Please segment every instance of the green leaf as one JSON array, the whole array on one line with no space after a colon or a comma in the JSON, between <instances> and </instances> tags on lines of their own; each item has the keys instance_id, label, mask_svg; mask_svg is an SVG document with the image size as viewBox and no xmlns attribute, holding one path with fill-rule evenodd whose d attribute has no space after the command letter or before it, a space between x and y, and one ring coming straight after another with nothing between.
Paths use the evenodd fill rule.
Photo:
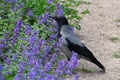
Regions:
<instances>
[{"instance_id":1,"label":"green leaf","mask_svg":"<svg viewBox=\"0 0 120 80\"><path fill-rule=\"evenodd\" d=\"M86 11L81 12L81 14L89 14L90 13L88 9L84 10Z\"/></svg>"},{"instance_id":2,"label":"green leaf","mask_svg":"<svg viewBox=\"0 0 120 80\"><path fill-rule=\"evenodd\" d=\"M79 24L78 26L77 24L76 29L81 30L81 26Z\"/></svg>"}]
</instances>

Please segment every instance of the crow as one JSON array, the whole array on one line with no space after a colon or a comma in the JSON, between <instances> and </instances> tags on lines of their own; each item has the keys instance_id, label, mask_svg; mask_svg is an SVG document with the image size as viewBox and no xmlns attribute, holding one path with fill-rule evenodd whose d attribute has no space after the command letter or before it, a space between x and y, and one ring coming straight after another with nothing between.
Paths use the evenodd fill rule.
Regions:
<instances>
[{"instance_id":1,"label":"crow","mask_svg":"<svg viewBox=\"0 0 120 80\"><path fill-rule=\"evenodd\" d=\"M64 16L50 16L50 18L54 19L57 23L59 27L58 28L57 35L59 39L61 37L63 41L62 40L62 45L63 45L61 49L64 53L65 55L68 59L69 61L73 53L71 52L73 51L77 53L78 55L79 60L81 58L82 58L91 62L95 64L99 67L105 72L105 67L97 60L93 54L82 42L83 41L80 41L79 37L76 35L69 24L69 23L66 17Z\"/></svg>"}]
</instances>

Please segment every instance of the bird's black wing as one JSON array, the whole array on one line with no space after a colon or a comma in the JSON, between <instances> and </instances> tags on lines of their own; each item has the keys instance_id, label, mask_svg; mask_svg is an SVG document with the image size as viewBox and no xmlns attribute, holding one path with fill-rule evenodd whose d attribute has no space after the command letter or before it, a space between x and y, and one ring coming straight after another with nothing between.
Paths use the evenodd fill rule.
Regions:
<instances>
[{"instance_id":1,"label":"bird's black wing","mask_svg":"<svg viewBox=\"0 0 120 80\"><path fill-rule=\"evenodd\" d=\"M93 56L92 52L81 43L83 45L79 45L80 41L77 45L76 41L74 44L71 40L68 39L70 38L66 38L68 49L69 47L70 51L74 51L74 52L78 53L79 56L82 56L90 59L90 61L93 57Z\"/></svg>"},{"instance_id":2,"label":"bird's black wing","mask_svg":"<svg viewBox=\"0 0 120 80\"><path fill-rule=\"evenodd\" d=\"M80 42L80 44L78 42L76 43L76 42L72 42L71 39L68 38L65 38L67 42L67 45L70 51L74 51L74 52L78 53L79 56L81 56L92 62L95 63L95 64L105 71L105 69L104 66L95 57L92 53L88 48L84 46L83 44ZM78 43L78 44L77 44ZM81 45L82 44L82 45Z\"/></svg>"}]
</instances>

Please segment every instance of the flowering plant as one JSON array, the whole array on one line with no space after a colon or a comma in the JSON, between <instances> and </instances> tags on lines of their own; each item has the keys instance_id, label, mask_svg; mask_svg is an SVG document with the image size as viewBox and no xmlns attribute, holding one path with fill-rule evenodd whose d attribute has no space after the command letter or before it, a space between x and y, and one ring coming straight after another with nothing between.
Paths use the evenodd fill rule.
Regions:
<instances>
[{"instance_id":1,"label":"flowering plant","mask_svg":"<svg viewBox=\"0 0 120 80\"><path fill-rule=\"evenodd\" d=\"M67 75L71 76L78 65L78 61L76 57L77 56L75 52L73 52L73 55L70 61L64 60L61 58L59 53L61 45L62 40L60 39L58 40L56 39L57 25L53 20L49 19L49 15L69 15L74 14L77 19L81 18L77 15L77 11L71 8L66 8L72 5L67 3L62 5L58 2L59 0L9 0L5 0L1 2L0 1L1 6L0 7L1 11L0 12L0 25L3 27L0 27L0 80L51 80L63 80L65 75ZM77 74L74 79L75 80L79 79L78 78L78 74ZM71 10L71 12L68 11Z\"/></svg>"}]
</instances>

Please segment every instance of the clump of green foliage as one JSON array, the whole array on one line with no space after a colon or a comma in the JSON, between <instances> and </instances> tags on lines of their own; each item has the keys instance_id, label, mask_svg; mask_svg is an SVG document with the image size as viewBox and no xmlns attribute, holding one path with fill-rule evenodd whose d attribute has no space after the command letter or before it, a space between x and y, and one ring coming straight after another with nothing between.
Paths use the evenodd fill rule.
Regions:
<instances>
[{"instance_id":1,"label":"clump of green foliage","mask_svg":"<svg viewBox=\"0 0 120 80\"><path fill-rule=\"evenodd\" d=\"M112 38L108 38L113 42L115 42L120 41L120 38L116 37L110 37Z\"/></svg>"},{"instance_id":2,"label":"clump of green foliage","mask_svg":"<svg viewBox=\"0 0 120 80\"><path fill-rule=\"evenodd\" d=\"M61 79L66 75L70 75L72 74L73 66L75 69L76 65L72 65L72 58L70 63L64 60L61 60L58 55L59 51L59 47L61 46L60 41L56 41L56 27L54 26L54 22L49 19L48 16L51 15L61 14L67 16L70 20L74 19L79 20L81 20L81 17L77 14L77 10L76 10L70 7L74 5L74 7L79 6L82 4L87 4L85 5L91 4L83 1L69 0L68 0L67 3L57 0L6 0L2 0L0 3L0 31L0 80L4 79L7 80L14 80L12 79L19 80L38 80L38 79L42 80L51 78L51 80L54 79L56 80ZM89 13L88 8L87 10L82 12L82 14L86 14ZM76 23L76 28L80 29L80 27L79 23ZM55 50L52 51L52 54L48 54L51 50L52 46ZM76 59L74 55L73 57L75 59ZM63 66L61 69L61 65ZM56 67L55 69L52 67ZM65 72L64 74L62 73Z\"/></svg>"}]
</instances>

